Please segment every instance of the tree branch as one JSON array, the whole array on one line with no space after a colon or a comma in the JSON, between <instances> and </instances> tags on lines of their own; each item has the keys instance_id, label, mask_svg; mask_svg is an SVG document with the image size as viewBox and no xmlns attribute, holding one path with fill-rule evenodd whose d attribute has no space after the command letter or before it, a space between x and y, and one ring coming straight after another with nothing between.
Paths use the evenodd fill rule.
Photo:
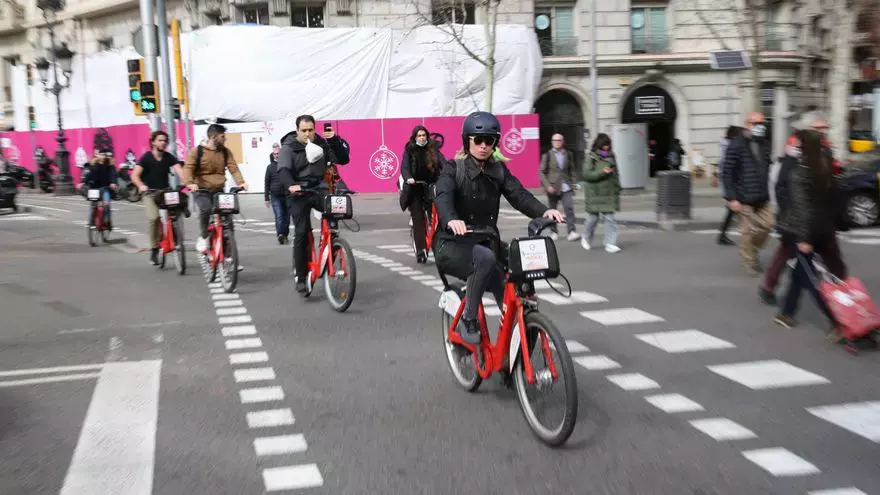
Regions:
<instances>
[{"instance_id":1,"label":"tree branch","mask_svg":"<svg viewBox=\"0 0 880 495\"><path fill-rule=\"evenodd\" d=\"M699 0L694 0L694 10L699 20L709 29L711 33L719 42L724 50L730 50L729 46L725 40L716 29L713 24L709 22L705 15L701 6Z\"/></svg>"}]
</instances>

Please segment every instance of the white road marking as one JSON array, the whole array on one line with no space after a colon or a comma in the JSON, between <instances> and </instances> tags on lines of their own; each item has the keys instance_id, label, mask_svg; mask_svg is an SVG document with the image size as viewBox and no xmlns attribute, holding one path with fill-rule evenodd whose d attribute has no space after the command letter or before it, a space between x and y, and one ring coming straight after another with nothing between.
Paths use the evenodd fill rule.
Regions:
<instances>
[{"instance_id":1,"label":"white road marking","mask_svg":"<svg viewBox=\"0 0 880 495\"><path fill-rule=\"evenodd\" d=\"M16 380L0 381L0 388L18 386L32 385L68 381L77 380L94 379L100 377L100 373L96 372L91 373L86 373L63 375L57 375L39 378L35 378Z\"/></svg>"},{"instance_id":2,"label":"white road marking","mask_svg":"<svg viewBox=\"0 0 880 495\"><path fill-rule=\"evenodd\" d=\"M746 451L742 451L742 455L755 464L772 474L778 477L786 476L785 477L817 474L821 472L817 467L802 458L783 448L765 448Z\"/></svg>"},{"instance_id":3,"label":"white road marking","mask_svg":"<svg viewBox=\"0 0 880 495\"><path fill-rule=\"evenodd\" d=\"M442 280L436 279L438 280L428 280L422 281L422 284L428 286L443 286L444 284Z\"/></svg>"},{"instance_id":4,"label":"white road marking","mask_svg":"<svg viewBox=\"0 0 880 495\"><path fill-rule=\"evenodd\" d=\"M261 428L282 426L294 424L294 418L291 409L275 409L271 410L256 411L247 413L246 418L249 428Z\"/></svg>"},{"instance_id":5,"label":"white road marking","mask_svg":"<svg viewBox=\"0 0 880 495\"><path fill-rule=\"evenodd\" d=\"M249 323L252 321L252 317L249 315L240 315L236 316L230 316L220 317L218 320L220 324L228 324Z\"/></svg>"},{"instance_id":6,"label":"white road marking","mask_svg":"<svg viewBox=\"0 0 880 495\"><path fill-rule=\"evenodd\" d=\"M718 441L740 440L754 438L758 436L750 430L727 418L706 418L688 421L692 426L705 434Z\"/></svg>"},{"instance_id":7,"label":"white road marking","mask_svg":"<svg viewBox=\"0 0 880 495\"><path fill-rule=\"evenodd\" d=\"M823 377L779 360L767 360L765 361L758 361L727 364L723 365L707 366L710 371L755 390L769 389L822 384L829 384L829 380Z\"/></svg>"},{"instance_id":8,"label":"white road marking","mask_svg":"<svg viewBox=\"0 0 880 495\"><path fill-rule=\"evenodd\" d=\"M243 353L234 353L229 355L230 365L268 362L268 354L265 352L247 352Z\"/></svg>"},{"instance_id":9,"label":"white road marking","mask_svg":"<svg viewBox=\"0 0 880 495\"><path fill-rule=\"evenodd\" d=\"M49 218L38 215L24 214L12 214L8 215L0 215L0 221L45 221Z\"/></svg>"},{"instance_id":10,"label":"white road marking","mask_svg":"<svg viewBox=\"0 0 880 495\"><path fill-rule=\"evenodd\" d=\"M703 411L704 407L682 395L673 393L671 394L661 394L645 397L645 400L667 413L674 413L696 411Z\"/></svg>"},{"instance_id":11,"label":"white road marking","mask_svg":"<svg viewBox=\"0 0 880 495\"><path fill-rule=\"evenodd\" d=\"M411 246L406 244L397 244L395 245L381 245L377 246L377 248L382 249L392 249L407 248L407 249L411 248Z\"/></svg>"},{"instance_id":12,"label":"white road marking","mask_svg":"<svg viewBox=\"0 0 880 495\"><path fill-rule=\"evenodd\" d=\"M501 316L501 309L496 306L484 306L484 312L486 316ZM442 290L442 285L436 285L434 286ZM491 322L487 322L491 330Z\"/></svg>"},{"instance_id":13,"label":"white road marking","mask_svg":"<svg viewBox=\"0 0 880 495\"><path fill-rule=\"evenodd\" d=\"M880 400L871 402L847 403L807 408L808 412L813 415L872 441L880 444Z\"/></svg>"},{"instance_id":14,"label":"white road marking","mask_svg":"<svg viewBox=\"0 0 880 495\"><path fill-rule=\"evenodd\" d=\"M393 262L391 263L386 263L379 265L382 266L384 268L401 267L405 268L401 263Z\"/></svg>"},{"instance_id":15,"label":"white road marking","mask_svg":"<svg viewBox=\"0 0 880 495\"><path fill-rule=\"evenodd\" d=\"M867 493L855 487L846 487L844 488L838 488L825 490L813 491L808 492L808 495L867 495Z\"/></svg>"},{"instance_id":16,"label":"white road marking","mask_svg":"<svg viewBox=\"0 0 880 495\"><path fill-rule=\"evenodd\" d=\"M262 343L260 338L245 338L241 339L230 339L225 342L225 346L227 350L243 349L252 348L262 347Z\"/></svg>"},{"instance_id":17,"label":"white road marking","mask_svg":"<svg viewBox=\"0 0 880 495\"><path fill-rule=\"evenodd\" d=\"M401 254L404 253L410 253L412 250L411 246L407 248L399 248L390 250L392 251L392 252Z\"/></svg>"},{"instance_id":18,"label":"white road marking","mask_svg":"<svg viewBox=\"0 0 880 495\"><path fill-rule=\"evenodd\" d=\"M255 325L243 325L241 326L237 326L223 327L221 330L222 335L225 337L239 336L246 335L253 335L257 333Z\"/></svg>"},{"instance_id":19,"label":"white road marking","mask_svg":"<svg viewBox=\"0 0 880 495\"><path fill-rule=\"evenodd\" d=\"M276 401L284 400L285 396L283 390L280 386L272 386L267 387L244 389L239 391L241 402L245 404Z\"/></svg>"},{"instance_id":20,"label":"white road marking","mask_svg":"<svg viewBox=\"0 0 880 495\"><path fill-rule=\"evenodd\" d=\"M153 490L154 463L161 367L161 360L105 363L94 391L72 460L60 492L61 495L77 495L91 493L124 493L128 495L151 495Z\"/></svg>"},{"instance_id":21,"label":"white road marking","mask_svg":"<svg viewBox=\"0 0 880 495\"><path fill-rule=\"evenodd\" d=\"M411 279L417 281L434 280L438 279L434 276L430 275L421 275L419 276L414 276L408 277Z\"/></svg>"},{"instance_id":22,"label":"white road marking","mask_svg":"<svg viewBox=\"0 0 880 495\"><path fill-rule=\"evenodd\" d=\"M225 300L213 301L213 303L215 308L220 307L227 307L242 306L243 302L239 299L233 300Z\"/></svg>"},{"instance_id":23,"label":"white road marking","mask_svg":"<svg viewBox=\"0 0 880 495\"><path fill-rule=\"evenodd\" d=\"M639 373L627 373L625 374L606 375L606 379L617 385L623 389L628 391L645 390L660 388L660 385L655 381Z\"/></svg>"},{"instance_id":24,"label":"white road marking","mask_svg":"<svg viewBox=\"0 0 880 495\"><path fill-rule=\"evenodd\" d=\"M540 299L556 305L570 305L583 303L586 304L607 302L607 299L599 295L583 291L572 291L570 299L554 293L543 293L539 294Z\"/></svg>"},{"instance_id":25,"label":"white road marking","mask_svg":"<svg viewBox=\"0 0 880 495\"><path fill-rule=\"evenodd\" d=\"M246 307L235 307L233 308L221 308L214 310L218 316L240 315L248 313Z\"/></svg>"},{"instance_id":26,"label":"white road marking","mask_svg":"<svg viewBox=\"0 0 880 495\"><path fill-rule=\"evenodd\" d=\"M395 266L390 268L391 271L398 272L409 272L413 271L408 267L404 266Z\"/></svg>"},{"instance_id":27,"label":"white road marking","mask_svg":"<svg viewBox=\"0 0 880 495\"><path fill-rule=\"evenodd\" d=\"M306 465L288 466L264 469L263 475L266 492L314 487L319 487L323 485L323 479L315 463Z\"/></svg>"},{"instance_id":28,"label":"white road marking","mask_svg":"<svg viewBox=\"0 0 880 495\"><path fill-rule=\"evenodd\" d=\"M219 294L213 294L212 296L212 300L227 300L238 299L241 297L237 294L217 293Z\"/></svg>"},{"instance_id":29,"label":"white road marking","mask_svg":"<svg viewBox=\"0 0 880 495\"><path fill-rule=\"evenodd\" d=\"M620 367L620 364L604 355L597 355L595 356L582 356L573 358L573 361L588 370L594 371L599 370L615 369Z\"/></svg>"},{"instance_id":30,"label":"white road marking","mask_svg":"<svg viewBox=\"0 0 880 495\"><path fill-rule=\"evenodd\" d=\"M424 272L418 270L414 270L410 269L406 271L403 271L397 272L401 275L409 276L416 275L422 275Z\"/></svg>"},{"instance_id":31,"label":"white road marking","mask_svg":"<svg viewBox=\"0 0 880 495\"><path fill-rule=\"evenodd\" d=\"M22 376L29 375L47 373L58 373L74 371L100 371L104 364L92 364L90 365L76 365L40 368L20 369L16 370L0 371L0 377Z\"/></svg>"},{"instance_id":32,"label":"white road marking","mask_svg":"<svg viewBox=\"0 0 880 495\"><path fill-rule=\"evenodd\" d=\"M578 353L589 352L589 348L583 345L576 341L572 340L566 340L566 346L570 354L571 353Z\"/></svg>"},{"instance_id":33,"label":"white road marking","mask_svg":"<svg viewBox=\"0 0 880 495\"><path fill-rule=\"evenodd\" d=\"M53 211L57 211L61 212L72 213L72 211L71 210L56 208L49 207L23 203L19 203L19 205L34 208L39 208L48 210Z\"/></svg>"},{"instance_id":34,"label":"white road marking","mask_svg":"<svg viewBox=\"0 0 880 495\"><path fill-rule=\"evenodd\" d=\"M307 450L307 444L303 435L299 434L293 435L283 435L267 437L259 437L254 440L254 449L257 456L263 456L287 454L302 452Z\"/></svg>"},{"instance_id":35,"label":"white road marking","mask_svg":"<svg viewBox=\"0 0 880 495\"><path fill-rule=\"evenodd\" d=\"M880 245L880 239L873 239L870 238L866 239L851 239L847 242L854 244L865 245Z\"/></svg>"},{"instance_id":36,"label":"white road marking","mask_svg":"<svg viewBox=\"0 0 880 495\"><path fill-rule=\"evenodd\" d=\"M669 353L679 353L719 349L734 348L733 344L695 329L650 333L635 335L636 338L646 343Z\"/></svg>"},{"instance_id":37,"label":"white road marking","mask_svg":"<svg viewBox=\"0 0 880 495\"><path fill-rule=\"evenodd\" d=\"M251 368L234 370L234 378L237 383L244 383L256 381L276 380L276 376L273 368L269 367L264 367L262 368Z\"/></svg>"},{"instance_id":38,"label":"white road marking","mask_svg":"<svg viewBox=\"0 0 880 495\"><path fill-rule=\"evenodd\" d=\"M635 324L641 323L660 322L665 321L661 317L651 314L636 308L619 308L613 309L580 312L581 316L592 320L605 326Z\"/></svg>"}]
</instances>

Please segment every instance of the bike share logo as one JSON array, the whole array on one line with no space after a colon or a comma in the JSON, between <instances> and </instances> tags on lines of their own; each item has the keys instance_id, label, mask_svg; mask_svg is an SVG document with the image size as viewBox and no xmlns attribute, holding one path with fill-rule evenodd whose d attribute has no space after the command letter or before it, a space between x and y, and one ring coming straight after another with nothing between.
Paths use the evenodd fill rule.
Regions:
<instances>
[{"instance_id":1,"label":"bike share logo","mask_svg":"<svg viewBox=\"0 0 880 495\"><path fill-rule=\"evenodd\" d=\"M396 154L383 144L371 155L369 165L371 173L377 178L381 180L388 180L396 178L400 168L399 160Z\"/></svg>"}]
</instances>

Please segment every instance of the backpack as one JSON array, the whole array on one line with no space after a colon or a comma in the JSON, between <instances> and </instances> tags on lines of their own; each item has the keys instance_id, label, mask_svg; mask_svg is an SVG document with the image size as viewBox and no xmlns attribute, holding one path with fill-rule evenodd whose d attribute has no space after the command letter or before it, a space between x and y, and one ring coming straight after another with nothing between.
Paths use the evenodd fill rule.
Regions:
<instances>
[{"instance_id":1,"label":"backpack","mask_svg":"<svg viewBox=\"0 0 880 495\"><path fill-rule=\"evenodd\" d=\"M204 151L204 149L201 145L197 145L197 150L195 163L194 174L192 175L196 176L199 174L201 163ZM224 163L224 169L227 162L228 164L229 152L228 148L223 147Z\"/></svg>"}]
</instances>

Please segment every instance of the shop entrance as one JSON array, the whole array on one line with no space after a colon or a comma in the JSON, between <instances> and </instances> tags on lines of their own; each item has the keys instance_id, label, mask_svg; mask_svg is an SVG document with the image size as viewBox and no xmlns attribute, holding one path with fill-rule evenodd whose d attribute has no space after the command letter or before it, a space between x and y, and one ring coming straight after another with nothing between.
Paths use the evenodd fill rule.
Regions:
<instances>
[{"instance_id":1,"label":"shop entrance","mask_svg":"<svg viewBox=\"0 0 880 495\"><path fill-rule=\"evenodd\" d=\"M551 148L551 138L553 134L558 133L563 135L565 142L565 148L573 153L576 173L579 178L583 163L585 150L583 112L580 105L573 95L563 90L550 90L539 98L535 104L536 111L539 115L539 129L540 148L542 154Z\"/></svg>"},{"instance_id":2,"label":"shop entrance","mask_svg":"<svg viewBox=\"0 0 880 495\"><path fill-rule=\"evenodd\" d=\"M676 137L675 132L675 125L677 117L677 111L673 100L667 91L656 85L650 84L636 89L629 96L624 105L621 120L623 124L646 123L648 131L648 144L650 152L653 156L650 165L650 177L655 176L656 172L669 169L668 156ZM682 143L682 147L686 147L687 143Z\"/></svg>"}]
</instances>

